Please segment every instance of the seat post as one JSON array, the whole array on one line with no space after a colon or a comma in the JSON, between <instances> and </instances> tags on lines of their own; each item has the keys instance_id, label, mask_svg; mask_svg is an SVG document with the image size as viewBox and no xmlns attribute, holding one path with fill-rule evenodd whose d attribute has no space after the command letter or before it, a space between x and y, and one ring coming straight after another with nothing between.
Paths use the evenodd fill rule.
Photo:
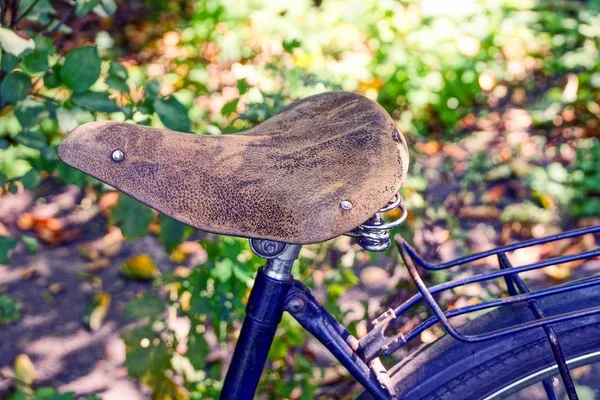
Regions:
<instances>
[{"instance_id":1,"label":"seat post","mask_svg":"<svg viewBox=\"0 0 600 400\"><path fill-rule=\"evenodd\" d=\"M253 250L260 256L267 259L267 265L258 271L246 308L246 314L220 397L222 399L253 399L257 387L278 325L281 320L284 309L287 294L293 283L291 271L294 262L298 257L301 246L287 244L266 240L253 240L251 242Z\"/></svg>"}]
</instances>

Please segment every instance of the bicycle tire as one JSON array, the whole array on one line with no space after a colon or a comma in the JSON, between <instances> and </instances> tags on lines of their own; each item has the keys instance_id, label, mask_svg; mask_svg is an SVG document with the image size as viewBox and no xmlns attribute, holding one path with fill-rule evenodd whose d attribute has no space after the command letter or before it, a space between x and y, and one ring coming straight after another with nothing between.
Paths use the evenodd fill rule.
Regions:
<instances>
[{"instance_id":1,"label":"bicycle tire","mask_svg":"<svg viewBox=\"0 0 600 400\"><path fill-rule=\"evenodd\" d=\"M388 370L399 399L444 400L468 400L483 399L525 378L556 364L546 335L542 327L531 330L493 340L471 344L462 343L447 335L420 349ZM600 353L600 314L590 316L553 325L567 360L587 354ZM507 307L500 307L463 325L459 331L469 334L488 332L501 328L533 320L533 315L526 303ZM548 316L600 305L600 287L590 287L585 289L539 299L539 303ZM370 395L363 393L358 399L371 399Z\"/></svg>"}]
</instances>

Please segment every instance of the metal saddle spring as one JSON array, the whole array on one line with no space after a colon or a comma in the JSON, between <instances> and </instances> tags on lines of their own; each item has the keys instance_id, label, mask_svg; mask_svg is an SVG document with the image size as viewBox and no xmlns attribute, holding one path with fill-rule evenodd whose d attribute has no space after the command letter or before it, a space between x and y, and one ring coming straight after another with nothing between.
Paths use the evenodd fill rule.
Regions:
<instances>
[{"instance_id":1,"label":"metal saddle spring","mask_svg":"<svg viewBox=\"0 0 600 400\"><path fill-rule=\"evenodd\" d=\"M398 192L393 199L386 206L381 209L372 217L364 223L346 234L347 236L354 237L360 246L369 251L380 252L385 251L390 248L391 242L389 230L398 226L406 220L408 213L407 209L402 203L402 197ZM385 222L381 215L397 208L402 212L399 218L390 222Z\"/></svg>"}]
</instances>

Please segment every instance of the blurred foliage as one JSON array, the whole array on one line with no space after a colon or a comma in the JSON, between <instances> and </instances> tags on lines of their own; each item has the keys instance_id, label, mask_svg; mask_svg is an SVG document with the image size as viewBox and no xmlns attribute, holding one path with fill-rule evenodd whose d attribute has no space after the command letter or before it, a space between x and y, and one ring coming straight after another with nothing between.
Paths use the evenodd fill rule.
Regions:
<instances>
[{"instance_id":1,"label":"blurred foliage","mask_svg":"<svg viewBox=\"0 0 600 400\"><path fill-rule=\"evenodd\" d=\"M574 216L582 216L591 217L600 215L600 146L598 146L597 140L593 139L582 146L578 148L574 167L571 173L571 178L575 192L572 202L572 211Z\"/></svg>"},{"instance_id":2,"label":"blurred foliage","mask_svg":"<svg viewBox=\"0 0 600 400\"><path fill-rule=\"evenodd\" d=\"M104 193L109 188L56 160L56 147L65 134L83 122L116 120L209 135L228 134L249 128L271 116L293 100L328 90L358 91L379 102L394 117L419 156L403 189L410 225L399 229L409 240L424 221L443 221L457 238L465 235L458 217L447 209L427 208L430 174L423 160L445 150L444 144L487 132L478 122L494 120L494 113L506 106L527 111L516 116L525 126L500 128L508 136L522 129L536 138L536 147L525 156L527 146L518 135L506 153L489 153L486 144L440 166L441 174L458 176L462 206L487 205L458 214L465 219L494 219L506 224L556 224L560 217L600 217L600 153L597 141L600 111L600 3L596 1L473 0L463 2L378 0L268 1L205 0L199 1L143 1L144 13L120 27L116 17L129 18L135 3L106 0L2 0L0 36L0 185L3 194L37 189L46 179ZM108 212L110 223L117 225L128 240L156 233L177 265L187 258L180 246L188 237L199 238L208 258L200 266L160 276L146 258L123 265L123 275L151 280L163 289L163 297L140 296L127 307L125 315L143 322L122 334L127 347L127 371L151 387L155 399L216 398L224 375L223 360L238 332L252 279L260 263L245 240L201 235L166 216L161 216L124 194ZM319 380L305 348L308 336L286 315L273 347L260 390L277 398L314 398ZM358 280L350 269L327 267L326 256L332 245L326 243L304 255L294 273L307 284L314 287L314 268L323 270L321 301L339 320L343 317L335 300ZM510 194L532 199L511 204L505 192L474 198L474 189L517 180L527 189ZM37 246L28 235L0 233L0 263L6 263L8 253L22 242L30 249ZM91 327L102 323L110 299L99 297L93 301L86 320ZM82 21L94 23L94 31L78 35ZM540 147L551 143L558 151L541 155ZM19 4L14 15L7 5ZM181 334L182 320L190 324Z\"/></svg>"},{"instance_id":3,"label":"blurred foliage","mask_svg":"<svg viewBox=\"0 0 600 400\"><path fill-rule=\"evenodd\" d=\"M10 297L5 295L0 295L0 325L12 322L18 320L20 316L20 305L15 300Z\"/></svg>"}]
</instances>

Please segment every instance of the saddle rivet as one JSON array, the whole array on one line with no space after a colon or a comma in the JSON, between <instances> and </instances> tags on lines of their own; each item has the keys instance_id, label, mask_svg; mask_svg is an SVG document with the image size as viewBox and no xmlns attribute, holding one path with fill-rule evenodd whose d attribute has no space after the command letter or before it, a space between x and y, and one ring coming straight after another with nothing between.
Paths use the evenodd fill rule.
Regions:
<instances>
[{"instance_id":1,"label":"saddle rivet","mask_svg":"<svg viewBox=\"0 0 600 400\"><path fill-rule=\"evenodd\" d=\"M117 149L112 152L111 157L113 161L118 162L122 161L124 158L124 154L121 150Z\"/></svg>"},{"instance_id":2,"label":"saddle rivet","mask_svg":"<svg viewBox=\"0 0 600 400\"><path fill-rule=\"evenodd\" d=\"M340 206L343 210L348 211L352 209L353 205L350 201L346 200L342 200L344 201L341 201Z\"/></svg>"}]
</instances>

